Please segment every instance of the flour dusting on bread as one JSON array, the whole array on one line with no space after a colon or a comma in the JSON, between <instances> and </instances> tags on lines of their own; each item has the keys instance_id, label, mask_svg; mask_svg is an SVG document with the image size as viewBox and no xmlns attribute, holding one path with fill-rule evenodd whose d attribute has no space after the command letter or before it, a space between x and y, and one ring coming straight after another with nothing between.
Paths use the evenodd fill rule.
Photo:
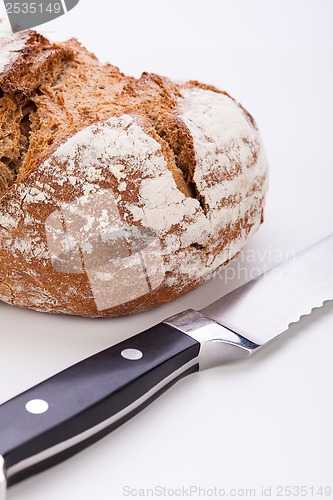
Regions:
<instances>
[{"instance_id":1,"label":"flour dusting on bread","mask_svg":"<svg viewBox=\"0 0 333 500\"><path fill-rule=\"evenodd\" d=\"M252 117L226 93L196 82L179 85L164 77L145 73L138 79L125 76L115 66L101 64L75 40L54 45L37 33L29 31L0 40L5 49L0 60L0 118L9 132L2 131L0 153L0 300L39 310L95 317L127 314L161 304L191 290L210 277L238 253L261 224L267 183L267 162L258 129Z\"/></svg>"},{"instance_id":2,"label":"flour dusting on bread","mask_svg":"<svg viewBox=\"0 0 333 500\"><path fill-rule=\"evenodd\" d=\"M22 34L15 34L10 36L6 35L0 34L0 73L4 72L9 65L14 63L19 56L19 53L24 49L28 36L24 33Z\"/></svg>"}]
</instances>

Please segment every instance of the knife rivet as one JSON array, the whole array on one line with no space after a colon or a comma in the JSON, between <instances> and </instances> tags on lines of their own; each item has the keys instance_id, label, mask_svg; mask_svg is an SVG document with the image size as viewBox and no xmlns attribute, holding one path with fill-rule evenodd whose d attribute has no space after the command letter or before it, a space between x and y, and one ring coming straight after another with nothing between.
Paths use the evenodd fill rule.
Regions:
<instances>
[{"instance_id":1,"label":"knife rivet","mask_svg":"<svg viewBox=\"0 0 333 500\"><path fill-rule=\"evenodd\" d=\"M28 412L34 414L40 414L44 413L48 410L49 406L47 402L44 400L38 399L34 399L26 403L25 407Z\"/></svg>"},{"instance_id":2,"label":"knife rivet","mask_svg":"<svg viewBox=\"0 0 333 500\"><path fill-rule=\"evenodd\" d=\"M143 353L140 350L132 348L128 348L121 351L121 356L126 359L131 360L138 360L142 358L143 357Z\"/></svg>"}]
</instances>

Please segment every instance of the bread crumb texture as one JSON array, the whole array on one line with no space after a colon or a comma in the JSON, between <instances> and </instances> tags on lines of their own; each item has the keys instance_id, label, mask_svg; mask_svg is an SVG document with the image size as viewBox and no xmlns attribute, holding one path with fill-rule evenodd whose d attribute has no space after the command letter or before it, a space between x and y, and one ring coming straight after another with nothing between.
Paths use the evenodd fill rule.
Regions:
<instances>
[{"instance_id":1,"label":"bread crumb texture","mask_svg":"<svg viewBox=\"0 0 333 500\"><path fill-rule=\"evenodd\" d=\"M159 305L193 289L209 278L239 252L263 221L263 208L267 184L267 162L257 127L252 117L227 93L195 81L179 84L157 75L145 73L138 79L126 76L110 64L103 65L74 39L57 45L32 30L0 38L0 299L8 303L43 311L95 317L108 317L131 313Z\"/></svg>"}]
</instances>

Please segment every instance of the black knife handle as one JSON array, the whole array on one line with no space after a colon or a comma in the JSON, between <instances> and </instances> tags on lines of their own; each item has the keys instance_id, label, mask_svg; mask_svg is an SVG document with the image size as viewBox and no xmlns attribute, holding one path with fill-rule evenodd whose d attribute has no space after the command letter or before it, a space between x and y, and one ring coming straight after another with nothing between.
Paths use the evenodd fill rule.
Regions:
<instances>
[{"instance_id":1,"label":"black knife handle","mask_svg":"<svg viewBox=\"0 0 333 500\"><path fill-rule=\"evenodd\" d=\"M4 460L4 471L9 485L47 468L74 454L102 437L136 414L181 377L198 370L198 358L200 343L186 334L167 324L161 323L149 329L76 364L1 405L0 406L0 455ZM39 411L47 409L44 413L30 413L38 410L38 406L42 406Z\"/></svg>"}]
</instances>

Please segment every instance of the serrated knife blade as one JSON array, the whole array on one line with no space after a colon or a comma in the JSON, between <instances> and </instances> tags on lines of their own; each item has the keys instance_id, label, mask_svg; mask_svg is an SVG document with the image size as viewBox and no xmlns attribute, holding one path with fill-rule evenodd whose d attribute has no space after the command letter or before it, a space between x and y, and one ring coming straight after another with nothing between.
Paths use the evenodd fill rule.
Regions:
<instances>
[{"instance_id":1,"label":"serrated knife blade","mask_svg":"<svg viewBox=\"0 0 333 500\"><path fill-rule=\"evenodd\" d=\"M333 299L333 234L325 239L227 295L201 311L187 310L74 365L10 400L0 406L0 500L4 500L7 486L45 469L84 448L123 423L143 408L180 378L195 371L247 357L255 352L272 339L287 329L289 324L299 320L302 315L310 313L313 308L321 306L325 301Z\"/></svg>"},{"instance_id":2,"label":"serrated knife blade","mask_svg":"<svg viewBox=\"0 0 333 500\"><path fill-rule=\"evenodd\" d=\"M291 323L299 321L302 315L310 314L313 308L322 306L325 301L333 299L333 234L326 238L264 273L257 278L236 289L207 307L201 310L202 313L228 328L260 345L267 343L281 333L287 330Z\"/></svg>"}]
</instances>

